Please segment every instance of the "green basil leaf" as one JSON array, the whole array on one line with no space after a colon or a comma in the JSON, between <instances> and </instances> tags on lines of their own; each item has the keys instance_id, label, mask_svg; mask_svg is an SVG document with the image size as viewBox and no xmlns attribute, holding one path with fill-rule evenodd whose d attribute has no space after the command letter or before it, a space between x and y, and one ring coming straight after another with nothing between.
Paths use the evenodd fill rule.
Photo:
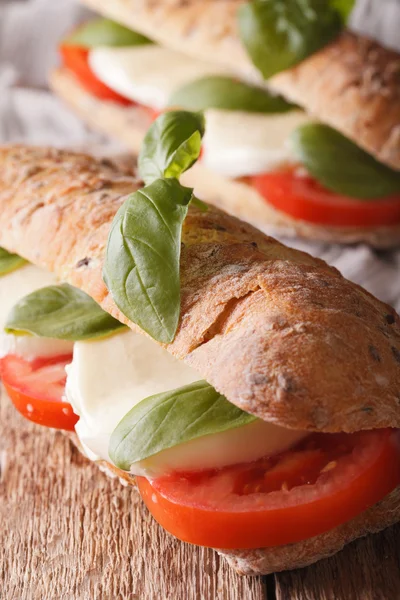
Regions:
<instances>
[{"instance_id":1,"label":"green basil leaf","mask_svg":"<svg viewBox=\"0 0 400 600\"><path fill-rule=\"evenodd\" d=\"M197 438L243 426L255 421L255 417L237 408L205 381L200 381L175 390L155 395L145 399L136 405L120 422L111 436L109 448L109 454L113 462L121 469L129 471L132 464L145 459L162 451Z\"/></svg>"},{"instance_id":2,"label":"green basil leaf","mask_svg":"<svg viewBox=\"0 0 400 600\"><path fill-rule=\"evenodd\" d=\"M179 320L180 310L180 259L182 224L186 216L193 190L183 187L175 178L158 180L131 195L118 211L112 225L109 237L103 274L104 280L115 302L124 315L159 342L168 343L174 339Z\"/></svg>"},{"instance_id":3,"label":"green basil leaf","mask_svg":"<svg viewBox=\"0 0 400 600\"><path fill-rule=\"evenodd\" d=\"M27 264L27 261L16 254L10 254L4 249L0 247L0 276L7 274Z\"/></svg>"},{"instance_id":4,"label":"green basil leaf","mask_svg":"<svg viewBox=\"0 0 400 600\"><path fill-rule=\"evenodd\" d=\"M37 336L74 341L92 339L107 336L125 326L106 312L90 297L80 290L68 284L61 284L40 289L26 296L15 305L8 317L5 328L5 332L14 334L23 333L33 334Z\"/></svg>"},{"instance_id":5,"label":"green basil leaf","mask_svg":"<svg viewBox=\"0 0 400 600\"><path fill-rule=\"evenodd\" d=\"M355 5L355 0L331 0L331 5L339 12L343 20L346 24L352 11Z\"/></svg>"},{"instance_id":6,"label":"green basil leaf","mask_svg":"<svg viewBox=\"0 0 400 600\"><path fill-rule=\"evenodd\" d=\"M211 108L261 113L282 113L291 110L294 106L285 101L282 97L275 96L263 88L245 83L231 77L215 76L209 76L193 81L177 90L173 93L168 102L169 106L178 106L187 110L202 111Z\"/></svg>"},{"instance_id":7,"label":"green basil leaf","mask_svg":"<svg viewBox=\"0 0 400 600\"><path fill-rule=\"evenodd\" d=\"M172 111L160 115L147 132L141 148L138 161L139 173L144 182L148 184L159 178L177 178L195 163L201 152L201 140L204 133L205 122L202 114L183 111Z\"/></svg>"},{"instance_id":8,"label":"green basil leaf","mask_svg":"<svg viewBox=\"0 0 400 600\"><path fill-rule=\"evenodd\" d=\"M308 172L328 189L337 193L355 198L366 200L380 198L400 192L400 172L396 172L376 160L371 156L337 131L323 124L306 124L297 129L291 136L291 143L295 156L306 168Z\"/></svg>"},{"instance_id":9,"label":"green basil leaf","mask_svg":"<svg viewBox=\"0 0 400 600\"><path fill-rule=\"evenodd\" d=\"M254 64L266 79L297 64L330 42L340 31L343 25L341 15L331 4L330 0L253 0L240 7L238 11L239 31L243 43Z\"/></svg>"},{"instance_id":10,"label":"green basil leaf","mask_svg":"<svg viewBox=\"0 0 400 600\"><path fill-rule=\"evenodd\" d=\"M208 211L209 207L208 204L203 201L199 199L193 195L190 203L192 207L193 206L194 206L202 212L204 213Z\"/></svg>"},{"instance_id":11,"label":"green basil leaf","mask_svg":"<svg viewBox=\"0 0 400 600\"><path fill-rule=\"evenodd\" d=\"M148 38L125 27L111 20L103 18L99 18L89 22L77 28L73 33L63 40L63 44L79 46L88 48L92 48L100 46L113 47L123 47L141 45L152 43Z\"/></svg>"}]
</instances>

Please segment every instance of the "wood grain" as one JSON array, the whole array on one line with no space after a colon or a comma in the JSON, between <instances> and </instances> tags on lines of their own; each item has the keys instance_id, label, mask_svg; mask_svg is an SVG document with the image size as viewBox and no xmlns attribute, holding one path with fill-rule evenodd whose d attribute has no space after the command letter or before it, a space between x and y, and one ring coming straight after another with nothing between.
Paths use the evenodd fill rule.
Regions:
<instances>
[{"instance_id":1,"label":"wood grain","mask_svg":"<svg viewBox=\"0 0 400 600\"><path fill-rule=\"evenodd\" d=\"M212 550L195 548L177 541L158 527L147 513L134 489L124 487L106 477L93 465L83 458L67 439L60 434L31 424L19 416L3 393L0 402L0 517L0 598L6 600L240 600L261 600L266 597L264 583L261 578L241 578Z\"/></svg>"},{"instance_id":2,"label":"wood grain","mask_svg":"<svg viewBox=\"0 0 400 600\"><path fill-rule=\"evenodd\" d=\"M376 535L370 535L347 546L339 553L330 559L321 561L307 568L275 575L277 600L400 600L400 524Z\"/></svg>"}]
</instances>

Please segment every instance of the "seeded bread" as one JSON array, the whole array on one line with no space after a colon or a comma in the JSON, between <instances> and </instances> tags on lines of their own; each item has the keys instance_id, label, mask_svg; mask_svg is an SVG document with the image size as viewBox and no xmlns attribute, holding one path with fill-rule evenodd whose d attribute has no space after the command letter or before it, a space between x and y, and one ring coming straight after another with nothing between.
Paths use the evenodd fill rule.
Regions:
<instances>
[{"instance_id":1,"label":"seeded bread","mask_svg":"<svg viewBox=\"0 0 400 600\"><path fill-rule=\"evenodd\" d=\"M317 225L293 218L274 208L244 179L230 179L219 175L198 164L184 176L185 183L195 188L197 195L204 198L233 215L250 223L265 232L283 235L290 237L299 236L307 239L341 243L353 243L364 242L379 248L390 248L400 244L400 225L380 227L337 227ZM145 109L135 106L126 108L116 104L99 100L84 90L72 73L62 68L54 71L50 77L51 88L90 126L122 141L134 154L138 153L144 136L150 124L149 114Z\"/></svg>"},{"instance_id":2,"label":"seeded bread","mask_svg":"<svg viewBox=\"0 0 400 600\"><path fill-rule=\"evenodd\" d=\"M345 32L330 44L294 68L281 73L269 80L271 88L297 103L319 120L332 126L392 168L400 170L400 54L383 47L378 43L357 34ZM257 80L261 77L254 68L241 43L237 29L236 12L244 0L84 0L85 4L102 14L106 15L148 36L163 45L213 63L217 62L237 71L239 76Z\"/></svg>"},{"instance_id":3,"label":"seeded bread","mask_svg":"<svg viewBox=\"0 0 400 600\"><path fill-rule=\"evenodd\" d=\"M167 350L197 370L199 374L237 406L264 419L289 428L330 432L343 431L349 432L378 427L400 427L400 320L395 311L340 275L338 271L317 258L289 248L214 207L204 213L192 206L183 228L181 264L181 318L175 341L167 346ZM107 312L136 329L115 305L102 280L102 268L108 235L113 218L120 205L140 185L136 178L119 172L115 166L86 155L52 149L6 145L0 149L0 246L17 253L91 295Z\"/></svg>"}]
</instances>

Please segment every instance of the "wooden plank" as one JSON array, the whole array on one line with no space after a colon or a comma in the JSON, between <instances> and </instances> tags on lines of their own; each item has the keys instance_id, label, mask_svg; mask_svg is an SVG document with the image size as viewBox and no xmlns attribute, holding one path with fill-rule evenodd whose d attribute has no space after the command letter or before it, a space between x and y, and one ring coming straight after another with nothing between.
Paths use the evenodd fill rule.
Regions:
<instances>
[{"instance_id":1,"label":"wooden plank","mask_svg":"<svg viewBox=\"0 0 400 600\"><path fill-rule=\"evenodd\" d=\"M305 569L275 575L277 600L400 600L400 524L379 534L368 536L345 547L343 551L329 559L321 561Z\"/></svg>"},{"instance_id":2,"label":"wooden plank","mask_svg":"<svg viewBox=\"0 0 400 600\"><path fill-rule=\"evenodd\" d=\"M0 517L0 597L9 600L241 600L263 600L267 596L262 578L244 578L236 575L213 550L190 547L174 539L158 527L147 513L134 489L121 486L118 481L112 481L80 455L61 434L31 424L19 416L3 393L0 403Z\"/></svg>"},{"instance_id":3,"label":"wooden plank","mask_svg":"<svg viewBox=\"0 0 400 600\"><path fill-rule=\"evenodd\" d=\"M262 600L267 598L265 583L261 578L240 578L213 551L191 547L175 540L155 524L142 505L134 489L124 487L106 477L78 453L68 440L58 433L30 424L17 414L4 396L0 401L0 514L2 526L0 532L0 597L14 600L126 600ZM368 537L348 546L336 556L305 569L275 575L276 599L281 600L392 600L400 598L400 525L378 535ZM268 577L268 599L274 598L273 579Z\"/></svg>"}]
</instances>

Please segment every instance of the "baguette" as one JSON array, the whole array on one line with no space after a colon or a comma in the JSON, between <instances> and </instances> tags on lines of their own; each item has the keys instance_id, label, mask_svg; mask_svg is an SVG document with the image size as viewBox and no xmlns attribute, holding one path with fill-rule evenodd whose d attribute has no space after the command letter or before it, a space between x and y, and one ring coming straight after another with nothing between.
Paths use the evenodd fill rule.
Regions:
<instances>
[{"instance_id":1,"label":"baguette","mask_svg":"<svg viewBox=\"0 0 400 600\"><path fill-rule=\"evenodd\" d=\"M264 419L289 427L322 431L351 431L379 427L400 427L399 403L400 321L394 310L380 302L319 259L289 248L216 209L204 213L192 206L184 225L181 274L182 288L182 318L176 338L166 349L195 368L232 402ZM115 213L128 194L140 187L137 178L120 172L110 161L96 160L83 154L19 146L8 146L0 148L0 245L53 272L61 279L86 291L108 312L137 330L118 310L102 282L101 272L108 232ZM240 551L220 551L241 574L258 574L302 566L334 553L351 540L394 523L400 518L399 487L381 502L348 523L315 538L278 548ZM134 477L101 460L98 466L132 486ZM76 436L70 438L81 449Z\"/></svg>"},{"instance_id":2,"label":"baguette","mask_svg":"<svg viewBox=\"0 0 400 600\"><path fill-rule=\"evenodd\" d=\"M280 235L291 237L298 235L306 239L345 243L353 243L364 242L378 248L390 248L398 245L400 238L400 225L373 227L346 227L315 225L291 217L271 206L245 179L233 180L210 171L198 163L189 172L185 173L183 182L195 188L197 194L218 207L251 224L266 233L276 233ZM50 76L50 84L55 93L67 103L90 126L122 141L137 156L142 141L150 124L149 114L139 106L123 107L113 103L101 101L85 91L73 74L64 68L53 70Z\"/></svg>"},{"instance_id":3,"label":"baguette","mask_svg":"<svg viewBox=\"0 0 400 600\"><path fill-rule=\"evenodd\" d=\"M332 126L382 162L400 171L400 55L363 36L346 31L331 43L295 67L273 77L268 82L271 88L301 106L320 121ZM218 63L236 71L238 75L254 80L261 78L246 53L238 34L236 13L243 0L200 1L158 0L84 0L85 4L101 14L106 15L146 35L163 45L212 63Z\"/></svg>"}]
</instances>

